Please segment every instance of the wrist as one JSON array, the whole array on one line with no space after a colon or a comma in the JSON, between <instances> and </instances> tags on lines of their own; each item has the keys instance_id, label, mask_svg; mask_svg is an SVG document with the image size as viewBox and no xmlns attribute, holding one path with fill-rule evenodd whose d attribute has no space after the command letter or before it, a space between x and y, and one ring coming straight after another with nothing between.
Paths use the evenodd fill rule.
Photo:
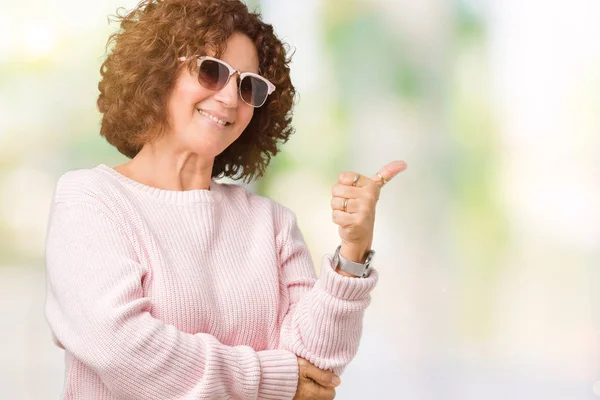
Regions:
<instances>
[{"instance_id":1,"label":"wrist","mask_svg":"<svg viewBox=\"0 0 600 400\"><path fill-rule=\"evenodd\" d=\"M344 258L350 261L358 263L365 263L366 259L371 248L370 244L368 245L360 245L350 244L343 242L341 246L340 253Z\"/></svg>"}]
</instances>

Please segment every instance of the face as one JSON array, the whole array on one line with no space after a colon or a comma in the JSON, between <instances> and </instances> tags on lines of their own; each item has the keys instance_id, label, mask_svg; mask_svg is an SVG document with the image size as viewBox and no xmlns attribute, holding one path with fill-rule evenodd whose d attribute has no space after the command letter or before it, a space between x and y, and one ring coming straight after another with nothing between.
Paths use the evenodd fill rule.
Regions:
<instances>
[{"instance_id":1,"label":"face","mask_svg":"<svg viewBox=\"0 0 600 400\"><path fill-rule=\"evenodd\" d=\"M235 73L224 88L218 91L213 91L205 88L198 82L197 73L190 74L186 68L182 68L181 74L177 79L168 106L171 125L170 139L174 144L177 151L190 152L204 158L214 158L223 151L240 136L249 123L254 113L254 108L241 100L239 96L238 85L239 76ZM227 41L225 51L219 58L229 64L238 71L258 73L258 56L254 43L246 36L236 32ZM215 119L228 122L224 126Z\"/></svg>"}]
</instances>

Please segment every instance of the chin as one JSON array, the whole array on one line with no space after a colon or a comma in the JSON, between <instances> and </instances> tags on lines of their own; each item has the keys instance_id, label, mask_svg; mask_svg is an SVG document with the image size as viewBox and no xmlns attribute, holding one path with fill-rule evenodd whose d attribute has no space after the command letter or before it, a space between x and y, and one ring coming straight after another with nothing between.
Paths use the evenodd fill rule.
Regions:
<instances>
[{"instance_id":1,"label":"chin","mask_svg":"<svg viewBox=\"0 0 600 400\"><path fill-rule=\"evenodd\" d=\"M204 159L208 159L209 158L213 159L224 151L231 143L223 143L208 141L197 141L193 143L189 143L185 147L187 151L191 152Z\"/></svg>"}]
</instances>

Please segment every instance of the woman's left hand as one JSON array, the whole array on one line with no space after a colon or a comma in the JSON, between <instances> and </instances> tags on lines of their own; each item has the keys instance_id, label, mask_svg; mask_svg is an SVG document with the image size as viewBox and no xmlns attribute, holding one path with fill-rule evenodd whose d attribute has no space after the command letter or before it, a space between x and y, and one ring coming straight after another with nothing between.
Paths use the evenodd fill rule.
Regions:
<instances>
[{"instance_id":1,"label":"woman's left hand","mask_svg":"<svg viewBox=\"0 0 600 400\"><path fill-rule=\"evenodd\" d=\"M385 183L407 168L405 161L394 161L381 168L377 174L370 178L353 172L343 172L339 174L338 183L333 186L331 206L333 211L332 218L334 223L339 224L339 234L342 242L341 253L344 257L352 261L361 263L365 261L366 254L371 248L374 226L376 205L379 198L381 189Z\"/></svg>"}]
</instances>

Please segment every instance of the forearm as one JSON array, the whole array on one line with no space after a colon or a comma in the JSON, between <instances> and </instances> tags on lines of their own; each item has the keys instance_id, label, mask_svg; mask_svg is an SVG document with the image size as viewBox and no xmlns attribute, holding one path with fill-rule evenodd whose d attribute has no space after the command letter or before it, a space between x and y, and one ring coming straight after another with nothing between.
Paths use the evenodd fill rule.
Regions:
<instances>
[{"instance_id":1,"label":"forearm","mask_svg":"<svg viewBox=\"0 0 600 400\"><path fill-rule=\"evenodd\" d=\"M202 333L190 334L180 331L172 325L167 325L147 314L140 314L117 321L88 315L87 320L73 315L62 318L51 309L49 314L51 326L66 349L82 362L94 370L113 394L124 399L185 399L189 398L208 399L230 397L239 399L280 398L276 396L269 398L267 392L275 387L282 393L289 392L287 399L293 397L297 380L297 358L291 352L279 350L256 351L247 346L227 346L219 342L214 336Z\"/></svg>"},{"instance_id":2,"label":"forearm","mask_svg":"<svg viewBox=\"0 0 600 400\"><path fill-rule=\"evenodd\" d=\"M321 271L321 276L312 289L306 292L298 301L286 316L282 328L282 341L283 347L308 360L319 368L332 370L335 374L340 374L357 353L361 335L364 312L370 302L370 293L377 281L377 273L374 269L368 278L355 279L338 274L331 268L331 260L328 256L323 259Z\"/></svg>"},{"instance_id":3,"label":"forearm","mask_svg":"<svg viewBox=\"0 0 600 400\"><path fill-rule=\"evenodd\" d=\"M281 307L286 310L281 327L279 348L286 349L307 360L319 368L330 370L339 375L357 353L361 334L364 311L370 302L370 293L377 281L377 271L373 269L367 278L352 278L336 272L332 266L332 257L328 255L323 257L320 276L317 280L310 254L295 221L295 216L291 213L286 213L288 220L288 229L279 234L280 264L282 271L281 280L288 290L282 298ZM363 251L355 247L354 251ZM346 255L352 259L352 254Z\"/></svg>"}]
</instances>

